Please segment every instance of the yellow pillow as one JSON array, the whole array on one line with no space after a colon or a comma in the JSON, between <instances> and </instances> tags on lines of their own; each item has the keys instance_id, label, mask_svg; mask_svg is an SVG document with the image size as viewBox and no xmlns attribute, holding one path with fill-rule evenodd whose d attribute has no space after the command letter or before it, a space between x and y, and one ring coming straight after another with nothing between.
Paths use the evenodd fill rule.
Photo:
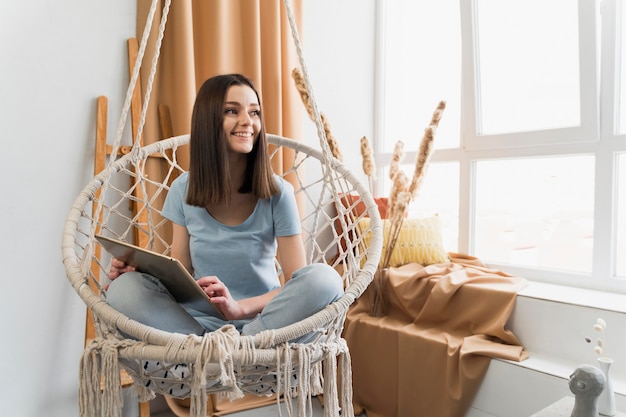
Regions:
<instances>
[{"instance_id":1,"label":"yellow pillow","mask_svg":"<svg viewBox=\"0 0 626 417\"><path fill-rule=\"evenodd\" d=\"M396 267L411 263L418 263L425 266L432 264L449 262L449 258L447 253L443 247L441 224L439 216L435 215L427 218L406 218L403 223L390 260L389 266ZM383 240L383 248L381 256L381 267L388 245L390 222L387 220L383 220L384 225ZM368 229L370 222L370 218L364 218L359 221L358 227L360 231L364 231ZM371 233L369 232L363 237L363 242L367 247L371 240Z\"/></svg>"}]
</instances>

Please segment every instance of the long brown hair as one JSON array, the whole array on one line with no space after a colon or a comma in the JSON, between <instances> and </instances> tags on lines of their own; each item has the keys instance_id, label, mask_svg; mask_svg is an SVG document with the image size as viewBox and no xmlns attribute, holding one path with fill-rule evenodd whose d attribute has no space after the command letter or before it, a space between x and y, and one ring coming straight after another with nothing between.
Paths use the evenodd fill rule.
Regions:
<instances>
[{"instance_id":1,"label":"long brown hair","mask_svg":"<svg viewBox=\"0 0 626 417\"><path fill-rule=\"evenodd\" d=\"M227 141L223 129L224 103L229 87L236 85L249 86L255 93L260 104L260 97L251 80L240 74L227 74L215 76L206 80L198 92L193 109L191 124L190 147L189 183L186 201L190 205L203 207L208 205L226 202L234 191L231 183ZM236 191L243 193L253 193L259 198L268 198L279 192L270 164L262 112L261 110L261 127L258 138L247 158L246 168L243 185Z\"/></svg>"}]
</instances>

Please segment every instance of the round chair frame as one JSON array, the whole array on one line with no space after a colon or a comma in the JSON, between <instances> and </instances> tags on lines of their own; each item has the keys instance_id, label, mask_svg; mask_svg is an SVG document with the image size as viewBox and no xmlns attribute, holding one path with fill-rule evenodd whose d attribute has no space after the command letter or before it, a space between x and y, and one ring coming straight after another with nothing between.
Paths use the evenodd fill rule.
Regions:
<instances>
[{"instance_id":1,"label":"round chair frame","mask_svg":"<svg viewBox=\"0 0 626 417\"><path fill-rule=\"evenodd\" d=\"M326 415L353 415L351 400L351 373L349 351L341 334L348 308L365 290L372 280L378 264L382 246L382 223L376 204L365 186L338 160L325 158L321 152L295 140L268 134L271 156L278 155L277 149L285 149L294 163L281 174L293 183L297 199L304 208L302 217L303 235L309 262L328 262L342 274L346 291L341 298L313 316L284 328L266 331L254 336L242 336L232 326L201 336L165 332L133 321L106 303L106 275L110 259L94 237L99 234L132 241L150 249L169 255L170 250L166 231L169 223L159 215L162 202L172 180L185 170L178 164L177 149L189 142L189 135L174 137L141 147L133 147L131 152L112 163L82 190L71 208L64 227L62 243L63 260L69 282L92 312L97 336L86 348L81 362L80 415L117 415L120 409L119 366L125 367L140 388L140 399L148 399L157 394L170 394L172 384L189 383L192 415L204 417L207 394L216 392L236 399L270 373L277 376L274 391L286 395L298 394L298 415L305 415L311 396L324 392ZM189 375L182 379L147 373L142 365L147 359L169 364L189 364ZM315 342L303 344L288 342L313 332L318 335ZM368 229L359 231L358 222L364 215L371 218ZM159 165L159 180L154 180L149 165ZM363 237L368 233L372 234L369 246L363 247ZM300 376L292 387L292 374ZM337 388L337 372L343 387ZM146 381L161 382L147 387Z\"/></svg>"}]
</instances>

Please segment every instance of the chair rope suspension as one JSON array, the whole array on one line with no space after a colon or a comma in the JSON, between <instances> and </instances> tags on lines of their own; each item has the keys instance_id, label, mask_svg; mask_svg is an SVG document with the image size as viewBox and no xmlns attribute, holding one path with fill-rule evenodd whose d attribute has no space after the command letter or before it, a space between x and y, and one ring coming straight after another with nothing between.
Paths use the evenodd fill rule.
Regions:
<instances>
[{"instance_id":1,"label":"chair rope suspension","mask_svg":"<svg viewBox=\"0 0 626 417\"><path fill-rule=\"evenodd\" d=\"M340 272L344 280L345 293L342 297L314 315L286 327L262 332L254 336L242 336L232 325L201 336L165 332L129 319L108 304L104 287L110 259L100 248L94 236L101 233L126 241L135 234L147 236L147 248L166 254L171 252L166 221L160 214L171 180L184 171L178 162L176 150L189 142L189 134L162 140L146 146L140 144L171 0L164 1L140 119L130 152L118 158L119 148L157 8L158 0L153 0L150 9L112 146L113 150L106 168L92 179L79 194L68 213L62 236L62 254L68 280L92 313L97 336L86 348L81 360L80 411L83 416L121 416L121 395L119 385L119 368L123 367L136 382L141 400L146 400L158 393L191 399L192 417L206 416L207 394L214 393L236 399L245 393L298 395L296 415L303 417L311 414L310 396L324 393L325 416L353 416L350 359L347 345L341 334L348 308L367 288L377 268L382 247L382 226L377 207L367 188L339 161L332 157L310 83L290 1L284 1L304 78L314 111L321 151L291 139L269 134L267 139L277 150L289 147L295 154L293 166L286 169L284 174L295 178L295 192L303 198L306 207L302 216L302 233L309 263L328 262ZM155 155L165 167L160 178L153 178L144 171L147 161ZM313 343L294 344L289 341L313 332L320 334ZM369 229L357 234L357 222L366 215L371 218ZM365 214L353 216L352 209L358 203L366 206ZM365 233L371 233L370 245L364 248L361 242ZM291 402L286 400L285 407L289 416L295 414ZM349 194L356 197L345 208L345 197ZM148 361L160 364L152 367L146 365ZM129 209L129 204L137 206L135 212ZM343 385L338 387L337 373Z\"/></svg>"}]
</instances>

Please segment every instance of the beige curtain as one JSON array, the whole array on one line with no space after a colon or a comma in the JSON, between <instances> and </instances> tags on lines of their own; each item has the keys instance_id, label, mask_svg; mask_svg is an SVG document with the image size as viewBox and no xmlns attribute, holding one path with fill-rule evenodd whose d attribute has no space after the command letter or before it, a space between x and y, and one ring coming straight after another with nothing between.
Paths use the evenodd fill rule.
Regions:
<instances>
[{"instance_id":1,"label":"beige curtain","mask_svg":"<svg viewBox=\"0 0 626 417\"><path fill-rule=\"evenodd\" d=\"M153 90L143 137L145 145L163 137L159 124L157 105L165 105L169 108L174 135L187 134L189 130L192 108L196 93L202 83L209 77L222 73L239 72L252 79L260 93L264 111L265 124L267 132L298 139L302 133L301 123L304 118L304 110L291 76L292 69L299 66L296 52L285 10L282 0L173 0L171 5L160 55L157 75L153 84ZM137 0L137 38L141 39L152 0ZM142 91L146 90L150 60L154 52L154 43L150 42L142 70ZM300 32L301 26L301 0L293 0L293 7ZM161 16L158 13L151 29L155 38ZM279 158L273 162L275 171L281 173L283 161ZM183 155L183 165L187 159Z\"/></svg>"}]
</instances>

